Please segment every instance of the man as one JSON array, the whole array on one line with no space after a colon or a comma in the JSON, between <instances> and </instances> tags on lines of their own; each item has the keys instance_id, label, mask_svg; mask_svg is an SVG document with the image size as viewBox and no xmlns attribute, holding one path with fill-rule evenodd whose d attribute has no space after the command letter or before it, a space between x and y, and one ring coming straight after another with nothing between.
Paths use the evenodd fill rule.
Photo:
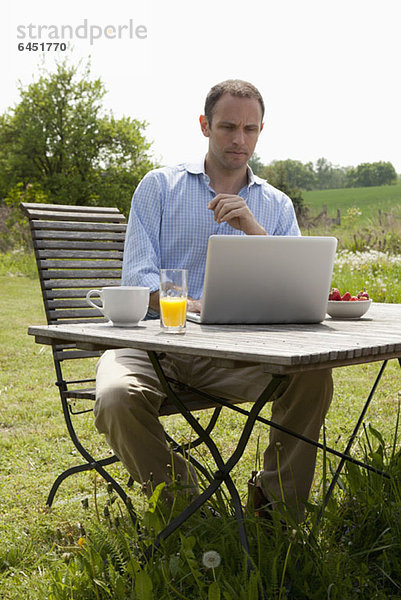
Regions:
<instances>
[{"instance_id":1,"label":"man","mask_svg":"<svg viewBox=\"0 0 401 600\"><path fill-rule=\"evenodd\" d=\"M247 163L253 153L263 125L264 105L261 95L253 85L239 80L228 80L213 87L207 96L204 114L200 118L201 131L208 140L208 149L205 159L198 165L183 164L173 168L158 169L147 174L134 193L126 237L123 267L123 284L148 286L151 292L149 318L159 314L159 268L188 268L189 310L200 310L208 238L213 234L240 235L300 235L291 199L253 174ZM106 352L99 361L97 375L96 427L105 434L109 443L135 480L142 483L152 478L154 485L171 479L166 465L172 465L172 472L196 492L197 480L193 467L180 455L172 455L157 415L163 398L158 380L145 352L125 349ZM256 509L274 500L285 500L297 519L301 519L313 479L316 451L312 446L272 429L270 433L270 443L264 454L264 468L250 483L254 490ZM168 354L161 361L166 374L195 387L227 398L255 400L272 377L256 366L233 368L216 367L212 359ZM292 376L286 389L273 399L272 420L316 440L332 397L331 371L321 370Z\"/></svg>"}]
</instances>

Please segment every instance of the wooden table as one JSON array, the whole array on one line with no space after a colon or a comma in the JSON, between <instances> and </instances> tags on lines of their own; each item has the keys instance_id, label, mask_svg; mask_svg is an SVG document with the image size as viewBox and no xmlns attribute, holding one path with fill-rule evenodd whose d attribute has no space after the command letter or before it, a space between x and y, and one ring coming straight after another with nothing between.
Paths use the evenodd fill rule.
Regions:
<instances>
[{"instance_id":1,"label":"wooden table","mask_svg":"<svg viewBox=\"0 0 401 600\"><path fill-rule=\"evenodd\" d=\"M34 335L38 343L52 344L72 342L82 349L99 350L129 347L147 351L167 395L201 438L208 446L217 465L217 470L208 487L191 505L160 534L158 540L167 537L214 493L224 480L233 499L241 540L246 552L249 552L239 495L229 473L241 456L256 420L278 428L322 448L321 444L289 431L259 416L260 411L286 375L300 371L382 361L382 366L348 443L343 453L330 449L324 448L342 458L326 497L326 505L346 459L373 470L378 471L350 457L351 446L388 360L401 357L401 305L391 304L372 304L370 310L363 318L356 320L337 320L329 318L319 324L291 325L214 325L203 325L188 323L186 335L172 335L161 332L158 320L142 322L137 327L126 329L113 327L107 324L69 324L29 327L29 334ZM157 355L160 351L212 357L218 362L241 362L262 364L265 370L273 375L272 382L255 402L251 410L247 412L248 418L237 446L229 460L224 461L210 437L180 399L178 394L172 390L162 370ZM220 399L216 399L221 405L227 405Z\"/></svg>"},{"instance_id":2,"label":"wooden table","mask_svg":"<svg viewBox=\"0 0 401 600\"><path fill-rule=\"evenodd\" d=\"M99 349L129 347L149 351L181 353L212 357L222 360L244 361L263 364L267 372L281 374L321 368L335 367L401 357L401 305L373 303L368 313L359 320L336 320L328 318L319 324L291 325L201 325L188 322L186 335L173 335L160 332L159 320L142 322L138 327L127 329L111 327L107 324L36 326L29 327L29 334L34 335L38 343L74 342L82 349Z\"/></svg>"}]
</instances>

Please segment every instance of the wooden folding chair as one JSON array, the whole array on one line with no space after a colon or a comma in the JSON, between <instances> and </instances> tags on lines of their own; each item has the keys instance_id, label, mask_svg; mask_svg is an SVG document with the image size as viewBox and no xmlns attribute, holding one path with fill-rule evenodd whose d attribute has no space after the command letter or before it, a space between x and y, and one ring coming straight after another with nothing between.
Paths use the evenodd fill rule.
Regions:
<instances>
[{"instance_id":1,"label":"wooden folding chair","mask_svg":"<svg viewBox=\"0 0 401 600\"><path fill-rule=\"evenodd\" d=\"M49 325L106 321L101 312L89 306L86 301L86 294L89 289L120 285L126 222L125 217L115 208L26 203L20 204L29 221L47 321ZM63 366L66 361L92 358L100 355L101 351L87 351L78 349L74 343L52 344L53 357L63 414L71 440L83 458L85 463L68 468L56 478L45 503L50 507L61 483L72 474L94 469L110 484L128 507L132 515L135 515L126 492L105 468L119 460L115 455L97 459L84 447L78 436L74 422L74 416L93 410L93 403L89 409L77 410L75 406L76 401L84 400L95 401L95 379L66 379L63 372ZM205 431L210 432L216 423L222 407L207 399L199 397L192 391L187 394L181 390L181 397L185 398L186 406L189 410L216 408ZM183 453L209 479L211 474L189 453L189 445L179 444L166 434L175 451ZM178 409L167 396L160 410L160 416L180 413ZM191 448L201 444L203 440L199 439L191 442Z\"/></svg>"},{"instance_id":2,"label":"wooden folding chair","mask_svg":"<svg viewBox=\"0 0 401 600\"><path fill-rule=\"evenodd\" d=\"M120 285L123 251L126 227L126 219L116 208L22 203L21 207L29 220L45 311L48 324L76 323L93 321L100 322L105 320L101 312L89 306L85 298L88 289ZM73 421L73 417L93 409L76 410L74 406L77 400L95 400L95 379L81 379L67 380L62 372L65 361L92 358L100 355L99 351L92 352L80 350L74 344L52 345L53 358L64 417L72 441L84 460L83 464L71 467L57 477L47 498L47 506L51 506L60 484L70 475L84 471L94 469L107 481L127 504L128 498L126 493L104 467L120 460L114 455L96 460L79 440Z\"/></svg>"}]
</instances>

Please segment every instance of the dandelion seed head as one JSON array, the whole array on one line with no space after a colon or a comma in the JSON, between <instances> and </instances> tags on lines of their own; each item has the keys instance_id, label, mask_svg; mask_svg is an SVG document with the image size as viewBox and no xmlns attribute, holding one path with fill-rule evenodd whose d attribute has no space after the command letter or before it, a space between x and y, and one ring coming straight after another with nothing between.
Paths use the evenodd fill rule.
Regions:
<instances>
[{"instance_id":1,"label":"dandelion seed head","mask_svg":"<svg viewBox=\"0 0 401 600\"><path fill-rule=\"evenodd\" d=\"M221 558L220 554L216 551L211 550L204 553L202 559L203 565L207 568L217 568L221 563Z\"/></svg>"}]
</instances>

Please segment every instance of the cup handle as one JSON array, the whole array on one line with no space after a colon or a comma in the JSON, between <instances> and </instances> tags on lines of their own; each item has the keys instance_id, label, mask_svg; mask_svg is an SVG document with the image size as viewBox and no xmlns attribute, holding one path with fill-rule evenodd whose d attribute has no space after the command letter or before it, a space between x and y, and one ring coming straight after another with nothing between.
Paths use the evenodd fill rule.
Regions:
<instances>
[{"instance_id":1,"label":"cup handle","mask_svg":"<svg viewBox=\"0 0 401 600\"><path fill-rule=\"evenodd\" d=\"M104 308L102 297L101 290L93 289L89 291L88 291L86 295L86 299L87 303L98 310L100 310L103 314ZM97 295L101 298L102 306L97 305L91 300L91 296L95 294Z\"/></svg>"}]
</instances>

